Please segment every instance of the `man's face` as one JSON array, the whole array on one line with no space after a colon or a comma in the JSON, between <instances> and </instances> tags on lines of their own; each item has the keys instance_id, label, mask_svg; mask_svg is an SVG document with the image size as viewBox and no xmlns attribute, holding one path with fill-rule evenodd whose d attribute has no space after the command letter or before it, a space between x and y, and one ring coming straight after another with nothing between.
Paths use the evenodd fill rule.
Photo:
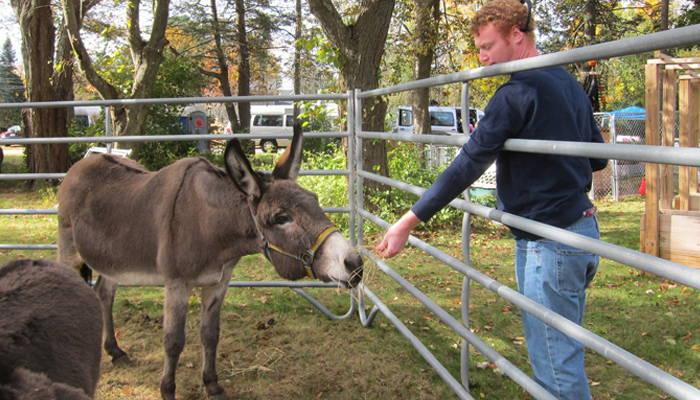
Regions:
<instances>
[{"instance_id":1,"label":"man's face","mask_svg":"<svg viewBox=\"0 0 700 400\"><path fill-rule=\"evenodd\" d=\"M493 23L489 23L483 26L475 37L475 44L480 52L480 62L489 66L517 59L517 49L511 37L505 37Z\"/></svg>"}]
</instances>

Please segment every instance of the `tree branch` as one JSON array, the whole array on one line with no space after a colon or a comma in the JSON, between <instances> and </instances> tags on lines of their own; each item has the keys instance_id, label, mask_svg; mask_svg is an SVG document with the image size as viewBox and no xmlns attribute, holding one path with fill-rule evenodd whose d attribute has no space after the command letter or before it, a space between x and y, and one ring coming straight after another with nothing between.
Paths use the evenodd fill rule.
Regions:
<instances>
[{"instance_id":1,"label":"tree branch","mask_svg":"<svg viewBox=\"0 0 700 400\"><path fill-rule=\"evenodd\" d=\"M79 0L62 0L65 21L71 45L78 59L81 72L85 75L87 80L95 87L104 99L118 99L118 93L114 86L100 76L96 71L80 35L80 31L82 16L76 8L76 6Z\"/></svg>"}]
</instances>

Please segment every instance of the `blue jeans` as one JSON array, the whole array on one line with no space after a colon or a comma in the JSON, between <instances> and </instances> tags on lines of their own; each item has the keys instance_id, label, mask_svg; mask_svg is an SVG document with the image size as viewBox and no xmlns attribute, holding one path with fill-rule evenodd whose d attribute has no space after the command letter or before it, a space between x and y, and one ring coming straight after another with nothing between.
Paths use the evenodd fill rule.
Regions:
<instances>
[{"instance_id":1,"label":"blue jeans","mask_svg":"<svg viewBox=\"0 0 700 400\"><path fill-rule=\"evenodd\" d=\"M518 285L521 294L568 319L580 325L584 314L586 291L597 270L599 259L596 255L546 239L534 241L521 239L516 241L516 253L515 262ZM591 399L590 390L584 366L584 346L526 312L522 312L522 316L530 362L533 370L535 381L559 399ZM578 221L565 229L589 237L599 239L600 234L596 217L592 216Z\"/></svg>"}]
</instances>

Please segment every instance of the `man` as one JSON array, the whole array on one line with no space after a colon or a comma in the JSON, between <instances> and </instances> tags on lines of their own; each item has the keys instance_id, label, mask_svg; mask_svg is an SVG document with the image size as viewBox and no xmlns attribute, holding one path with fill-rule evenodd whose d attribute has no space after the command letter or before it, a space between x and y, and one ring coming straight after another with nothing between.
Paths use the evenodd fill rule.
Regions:
<instances>
[{"instance_id":1,"label":"man","mask_svg":"<svg viewBox=\"0 0 700 400\"><path fill-rule=\"evenodd\" d=\"M376 248L382 258L392 257L403 250L411 230L421 222L426 221L464 191L496 160L497 164L497 194L500 208L507 212L598 239L599 231L594 207L588 197L593 171L604 169L608 160L502 151L505 140L512 138L602 143L603 139L594 121L590 101L578 82L563 67L517 72L496 91L475 131L460 153L417 203L387 231L382 241ZM511 228L516 240L515 266L519 290L525 296L579 324L582 320L585 302L585 290L593 278L598 267L598 256L539 237L522 230ZM522 313L529 355L535 380L559 399L590 399L590 392L584 367L584 346L528 314ZM486 4L476 13L470 30L480 51L480 62L490 65L538 56L529 9L515 0L495 0Z\"/></svg>"}]
</instances>

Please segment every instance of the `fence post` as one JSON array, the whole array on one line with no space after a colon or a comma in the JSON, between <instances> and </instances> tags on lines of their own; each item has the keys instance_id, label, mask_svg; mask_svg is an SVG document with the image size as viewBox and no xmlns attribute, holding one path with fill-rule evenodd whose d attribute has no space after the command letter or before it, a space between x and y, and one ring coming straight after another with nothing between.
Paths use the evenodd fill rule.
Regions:
<instances>
[{"instance_id":1,"label":"fence post","mask_svg":"<svg viewBox=\"0 0 700 400\"><path fill-rule=\"evenodd\" d=\"M362 152L363 154L362 138L357 135L357 132L362 132L362 101L358 96L361 91L358 87L354 91L354 96L348 102L354 102L354 115L348 115L348 124L354 124L355 140L356 171L362 170L363 162ZM364 246L364 219L361 212L364 210L363 193L363 179L358 173L356 182L357 188L356 193L358 194L356 199L358 212L358 232L359 236L358 241L358 246Z\"/></svg>"},{"instance_id":2,"label":"fence post","mask_svg":"<svg viewBox=\"0 0 700 400\"><path fill-rule=\"evenodd\" d=\"M358 240L358 231L361 232L356 223L357 214L355 197L356 191L355 185L356 175L355 153L355 144L354 142L356 138L354 120L355 112L353 91L348 89L347 96L347 126L348 136L347 141L348 151L346 160L348 171L349 227L350 245L356 247Z\"/></svg>"},{"instance_id":3,"label":"fence post","mask_svg":"<svg viewBox=\"0 0 700 400\"><path fill-rule=\"evenodd\" d=\"M645 212L641 226L643 230L642 239L640 242L640 251L658 258L659 254L659 164L646 163L646 181ZM659 88L661 81L661 66L656 64L647 64L645 67L646 83L646 120L645 135L646 145L658 146L660 134L659 129L661 107L659 97Z\"/></svg>"},{"instance_id":4,"label":"fence post","mask_svg":"<svg viewBox=\"0 0 700 400\"><path fill-rule=\"evenodd\" d=\"M105 136L109 137L113 136L112 127L112 118L111 114L112 108L111 106L106 106L105 108L104 106L105 120ZM113 146L112 142L108 142L105 147L107 148L107 152L110 154Z\"/></svg>"},{"instance_id":5,"label":"fence post","mask_svg":"<svg viewBox=\"0 0 700 400\"><path fill-rule=\"evenodd\" d=\"M469 330L470 325L470 313L469 309L470 301L470 279L464 275L462 287L461 306L461 316L463 325ZM463 338L462 342L460 374L462 386L469 392L469 363L470 359L469 344L467 340ZM463 130L466 135L470 135L469 124L470 116L469 93L469 82L463 82L461 95L462 123ZM471 266L470 259L470 213L465 213L463 218L462 227L462 250L464 263ZM468 188L465 193L467 201L471 201Z\"/></svg>"}]
</instances>

